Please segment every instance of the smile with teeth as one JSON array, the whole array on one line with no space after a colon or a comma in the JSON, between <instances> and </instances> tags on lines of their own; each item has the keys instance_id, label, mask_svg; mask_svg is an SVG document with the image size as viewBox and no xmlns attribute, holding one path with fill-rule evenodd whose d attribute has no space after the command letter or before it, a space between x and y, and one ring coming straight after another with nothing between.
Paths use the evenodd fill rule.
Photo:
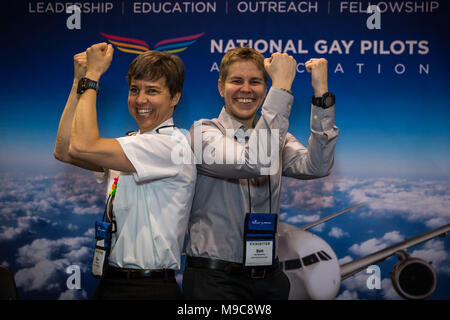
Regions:
<instances>
[{"instance_id":1,"label":"smile with teeth","mask_svg":"<svg viewBox=\"0 0 450 320\"><path fill-rule=\"evenodd\" d=\"M153 113L154 109L146 108L145 110L144 108L140 109L136 108L137 114L141 116L144 115L148 115L152 113Z\"/></svg>"},{"instance_id":2,"label":"smile with teeth","mask_svg":"<svg viewBox=\"0 0 450 320\"><path fill-rule=\"evenodd\" d=\"M236 98L237 101L241 103L250 103L255 99L249 98Z\"/></svg>"}]
</instances>

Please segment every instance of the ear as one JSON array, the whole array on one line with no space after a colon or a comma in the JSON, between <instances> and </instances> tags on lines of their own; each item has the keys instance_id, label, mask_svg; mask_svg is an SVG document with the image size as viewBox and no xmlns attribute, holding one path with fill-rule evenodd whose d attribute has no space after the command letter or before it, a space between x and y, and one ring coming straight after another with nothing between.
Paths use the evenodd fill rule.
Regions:
<instances>
[{"instance_id":1,"label":"ear","mask_svg":"<svg viewBox=\"0 0 450 320\"><path fill-rule=\"evenodd\" d=\"M179 102L181 98L181 92L177 92L171 99L171 107L175 107Z\"/></svg>"},{"instance_id":2,"label":"ear","mask_svg":"<svg viewBox=\"0 0 450 320\"><path fill-rule=\"evenodd\" d=\"M218 84L218 89L219 93L222 98L224 97L223 90L223 84L220 78L219 77Z\"/></svg>"}]
</instances>

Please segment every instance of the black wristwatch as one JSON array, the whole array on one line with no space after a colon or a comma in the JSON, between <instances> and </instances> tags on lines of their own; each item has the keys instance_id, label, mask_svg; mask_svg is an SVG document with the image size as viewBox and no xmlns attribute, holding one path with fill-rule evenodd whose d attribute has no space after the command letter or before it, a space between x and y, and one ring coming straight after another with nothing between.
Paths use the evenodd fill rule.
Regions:
<instances>
[{"instance_id":1,"label":"black wristwatch","mask_svg":"<svg viewBox=\"0 0 450 320\"><path fill-rule=\"evenodd\" d=\"M320 97L315 97L313 94L312 99L312 104L316 106L320 107L324 109L328 108L334 105L335 103L335 96L333 93L327 92Z\"/></svg>"},{"instance_id":2,"label":"black wristwatch","mask_svg":"<svg viewBox=\"0 0 450 320\"><path fill-rule=\"evenodd\" d=\"M84 77L79 80L79 81L77 89L77 93L80 94L84 93L85 91L89 89L93 89L96 90L98 96L99 92L99 86L98 82L91 80L85 77Z\"/></svg>"}]
</instances>

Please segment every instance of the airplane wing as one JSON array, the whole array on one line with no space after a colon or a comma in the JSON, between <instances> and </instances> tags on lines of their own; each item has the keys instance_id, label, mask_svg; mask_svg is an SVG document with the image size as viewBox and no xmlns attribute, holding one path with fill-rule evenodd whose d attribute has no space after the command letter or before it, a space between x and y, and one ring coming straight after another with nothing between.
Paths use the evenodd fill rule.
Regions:
<instances>
[{"instance_id":1,"label":"airplane wing","mask_svg":"<svg viewBox=\"0 0 450 320\"><path fill-rule=\"evenodd\" d=\"M364 202L363 202L343 210L336 213L323 218L316 221L299 227L301 230L305 231L311 228L323 223L327 221L343 214L347 212L365 204Z\"/></svg>"},{"instance_id":2,"label":"airplane wing","mask_svg":"<svg viewBox=\"0 0 450 320\"><path fill-rule=\"evenodd\" d=\"M402 242L366 256L361 258L344 264L340 266L341 270L341 280L345 280L354 274L359 272L363 270L369 266L385 260L391 256L406 250L406 249L417 245L427 241L438 236L446 236L450 228L450 223L441 227L425 233L421 235L411 238Z\"/></svg>"}]
</instances>

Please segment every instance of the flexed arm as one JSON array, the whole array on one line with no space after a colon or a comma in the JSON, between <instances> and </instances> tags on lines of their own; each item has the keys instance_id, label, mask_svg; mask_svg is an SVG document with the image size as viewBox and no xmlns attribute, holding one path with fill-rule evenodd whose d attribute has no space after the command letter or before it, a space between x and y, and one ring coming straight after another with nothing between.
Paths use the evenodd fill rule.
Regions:
<instances>
[{"instance_id":1,"label":"flexed arm","mask_svg":"<svg viewBox=\"0 0 450 320\"><path fill-rule=\"evenodd\" d=\"M97 122L96 107L97 91L89 89L82 94L77 105L73 122L72 127L69 150L69 155L73 158L91 163L97 166L127 172L135 172L134 167L125 155L122 148L116 139L106 139L100 137ZM105 43L100 43L92 46L86 50L87 60L86 78L98 82L100 78L109 67L112 60L113 52L112 46Z\"/></svg>"},{"instance_id":2,"label":"flexed arm","mask_svg":"<svg viewBox=\"0 0 450 320\"><path fill-rule=\"evenodd\" d=\"M289 134L287 135L283 151L283 175L303 179L311 179L329 175L334 162L334 153L339 130L334 124L335 114L335 109L334 105L324 109L313 104L311 107L311 118L310 122L311 128L311 135L309 139L307 148L302 145L296 138ZM323 58L318 59L311 59L305 63L306 70L311 74L311 82L315 97L320 97L328 91L327 70L327 60Z\"/></svg>"},{"instance_id":3,"label":"flexed arm","mask_svg":"<svg viewBox=\"0 0 450 320\"><path fill-rule=\"evenodd\" d=\"M54 157L58 160L78 166L93 171L100 171L104 170L100 167L87 162L78 160L71 157L69 153L70 138L72 125L75 112L80 96L77 92L78 81L85 76L87 63L87 57L86 52L82 52L75 55L73 59L74 61L74 77L71 90L62 115L60 121L57 134L54 152Z\"/></svg>"}]
</instances>

